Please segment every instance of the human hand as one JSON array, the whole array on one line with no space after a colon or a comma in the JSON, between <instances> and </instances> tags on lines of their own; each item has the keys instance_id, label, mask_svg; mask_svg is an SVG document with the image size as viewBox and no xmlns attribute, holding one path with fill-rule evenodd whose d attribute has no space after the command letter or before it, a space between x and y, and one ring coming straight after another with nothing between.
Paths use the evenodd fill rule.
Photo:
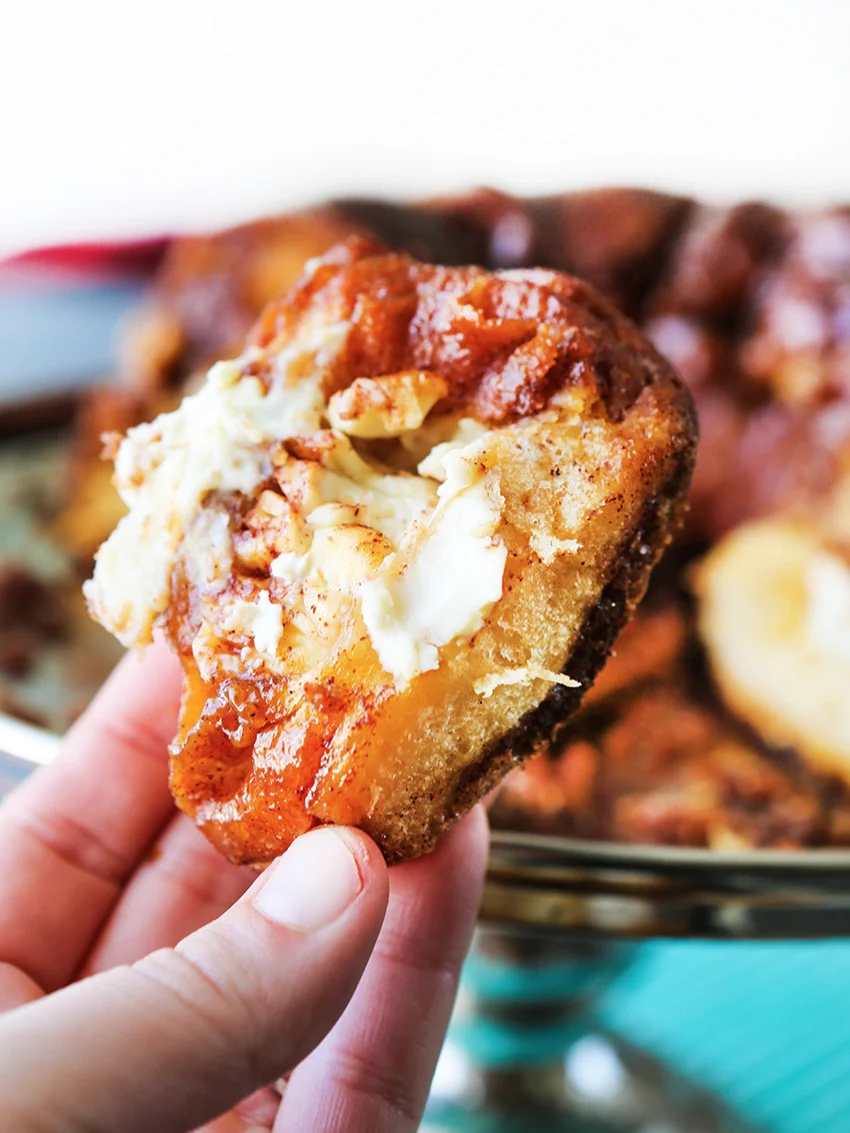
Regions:
<instances>
[{"instance_id":1,"label":"human hand","mask_svg":"<svg viewBox=\"0 0 850 1133\"><path fill-rule=\"evenodd\" d=\"M173 733L180 690L176 661L156 646L142 659L128 656L69 735L57 763L32 775L0 809L0 1126L22 1133L60 1130L64 1133L183 1133L202 1124L211 1133L269 1129L399 1133L417 1128L473 927L486 859L486 822L480 809L459 823L431 856L388 870L374 843L358 830L324 828L305 835L260 877L223 861L184 815L176 813L166 788L166 744ZM289 1074L282 1096L268 1085Z\"/></svg>"}]
</instances>

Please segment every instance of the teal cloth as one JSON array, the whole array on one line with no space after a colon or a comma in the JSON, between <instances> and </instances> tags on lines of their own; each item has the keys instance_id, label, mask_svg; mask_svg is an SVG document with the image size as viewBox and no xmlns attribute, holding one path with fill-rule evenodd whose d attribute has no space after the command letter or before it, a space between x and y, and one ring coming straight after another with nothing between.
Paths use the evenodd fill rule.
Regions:
<instances>
[{"instance_id":1,"label":"teal cloth","mask_svg":"<svg viewBox=\"0 0 850 1133\"><path fill-rule=\"evenodd\" d=\"M606 993L599 1013L603 1021L627 1039L664 1058L691 1079L714 1089L744 1116L774 1133L843 1133L850 1128L850 943L840 941L809 943L653 943L644 946L635 964Z\"/></svg>"}]
</instances>

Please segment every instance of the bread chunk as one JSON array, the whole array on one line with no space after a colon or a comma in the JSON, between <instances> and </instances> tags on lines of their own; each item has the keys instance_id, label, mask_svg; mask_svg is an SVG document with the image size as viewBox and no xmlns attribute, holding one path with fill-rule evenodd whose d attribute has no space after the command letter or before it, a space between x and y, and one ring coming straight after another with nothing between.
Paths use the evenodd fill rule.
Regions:
<instances>
[{"instance_id":1,"label":"bread chunk","mask_svg":"<svg viewBox=\"0 0 850 1133\"><path fill-rule=\"evenodd\" d=\"M791 749L816 773L850 783L850 568L845 552L827 543L815 526L795 519L776 517L743 525L720 542L702 563L697 574L699 625L714 677L724 698L772 747Z\"/></svg>"},{"instance_id":2,"label":"bread chunk","mask_svg":"<svg viewBox=\"0 0 850 1133\"><path fill-rule=\"evenodd\" d=\"M354 823L374 837L389 859L418 856L579 703L645 589L650 572L680 519L694 460L696 429L691 398L680 380L634 326L588 285L553 271L434 267L357 238L314 261L289 295L266 309L240 358L213 366L203 387L173 412L129 431L116 454L116 483L129 512L99 552L87 595L92 614L128 645L145 645L160 626L184 661L185 687L179 731L172 748L171 785L178 803L231 860L262 865L316 823Z\"/></svg>"}]
</instances>

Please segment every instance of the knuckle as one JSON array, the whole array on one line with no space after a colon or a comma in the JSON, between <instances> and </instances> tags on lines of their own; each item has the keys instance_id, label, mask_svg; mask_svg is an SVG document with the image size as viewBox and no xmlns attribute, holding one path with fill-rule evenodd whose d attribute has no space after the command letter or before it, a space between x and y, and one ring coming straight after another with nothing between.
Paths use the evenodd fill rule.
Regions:
<instances>
[{"instance_id":1,"label":"knuckle","mask_svg":"<svg viewBox=\"0 0 850 1133\"><path fill-rule=\"evenodd\" d=\"M397 966L438 982L457 983L465 954L461 955L455 950L448 955L437 934L432 937L424 936L412 940L409 933L385 924L375 950L375 955L386 964Z\"/></svg>"},{"instance_id":2,"label":"knuckle","mask_svg":"<svg viewBox=\"0 0 850 1133\"><path fill-rule=\"evenodd\" d=\"M354 1096L360 1109L365 1108L372 1111L371 1127L401 1130L418 1128L425 1099L419 1097L408 1072L397 1071L376 1061L370 1054L361 1052L354 1047L336 1053L334 1076L338 1085L344 1092Z\"/></svg>"},{"instance_id":3,"label":"knuckle","mask_svg":"<svg viewBox=\"0 0 850 1133\"><path fill-rule=\"evenodd\" d=\"M7 821L39 848L41 852L62 863L112 886L119 885L126 877L132 867L132 858L86 821L55 807L41 811L29 810L17 814L9 813Z\"/></svg>"}]
</instances>

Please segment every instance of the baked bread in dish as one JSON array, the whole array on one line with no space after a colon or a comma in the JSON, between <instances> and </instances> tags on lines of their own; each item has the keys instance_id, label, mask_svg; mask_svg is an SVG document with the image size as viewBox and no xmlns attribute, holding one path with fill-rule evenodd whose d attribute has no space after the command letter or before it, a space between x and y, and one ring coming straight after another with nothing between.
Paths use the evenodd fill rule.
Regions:
<instances>
[{"instance_id":1,"label":"baked bread in dish","mask_svg":"<svg viewBox=\"0 0 850 1133\"><path fill-rule=\"evenodd\" d=\"M694 460L696 430L691 398L681 381L632 324L587 284L553 271L434 267L357 238L312 262L289 296L266 309L239 359L214 365L201 389L175 410L114 440L115 478L128 512L100 551L86 592L92 614L129 646L146 644L160 626L183 660L186 680L179 731L172 748L171 785L178 803L231 860L261 865L279 854L297 835L319 823L354 823L374 837L389 859L419 855L578 704L638 601L681 515Z\"/></svg>"}]
</instances>

